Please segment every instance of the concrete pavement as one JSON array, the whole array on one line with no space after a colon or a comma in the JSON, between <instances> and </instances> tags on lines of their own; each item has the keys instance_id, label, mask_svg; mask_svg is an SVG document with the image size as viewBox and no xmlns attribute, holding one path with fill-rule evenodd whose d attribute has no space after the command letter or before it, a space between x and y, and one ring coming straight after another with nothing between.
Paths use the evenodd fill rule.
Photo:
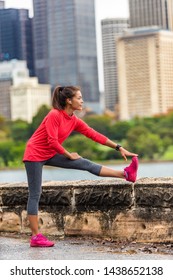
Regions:
<instances>
[{"instance_id":1,"label":"concrete pavement","mask_svg":"<svg viewBox=\"0 0 173 280\"><path fill-rule=\"evenodd\" d=\"M173 260L173 244L152 244L144 243L146 244L128 243L119 243L119 244L114 241L108 240L100 240L88 238L67 238L63 239L55 240L55 246L50 248L30 248L29 243L29 236L17 236L13 235L9 236L3 236L1 232L0 239L0 260L67 260L132 260Z\"/></svg>"}]
</instances>

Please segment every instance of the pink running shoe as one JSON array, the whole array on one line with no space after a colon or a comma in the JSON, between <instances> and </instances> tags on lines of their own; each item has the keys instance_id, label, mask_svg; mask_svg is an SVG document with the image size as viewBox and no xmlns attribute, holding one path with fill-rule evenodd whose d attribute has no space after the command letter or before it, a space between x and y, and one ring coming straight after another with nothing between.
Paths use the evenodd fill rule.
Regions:
<instances>
[{"instance_id":1,"label":"pink running shoe","mask_svg":"<svg viewBox=\"0 0 173 280\"><path fill-rule=\"evenodd\" d=\"M49 240L44 236L40 233L38 234L34 236L33 235L30 241L30 246L33 247L50 247L54 246L54 242L53 242Z\"/></svg>"},{"instance_id":2,"label":"pink running shoe","mask_svg":"<svg viewBox=\"0 0 173 280\"><path fill-rule=\"evenodd\" d=\"M138 163L138 159L136 156L132 158L132 161L130 165L124 169L124 172L126 180L131 182L135 182L137 177Z\"/></svg>"}]
</instances>

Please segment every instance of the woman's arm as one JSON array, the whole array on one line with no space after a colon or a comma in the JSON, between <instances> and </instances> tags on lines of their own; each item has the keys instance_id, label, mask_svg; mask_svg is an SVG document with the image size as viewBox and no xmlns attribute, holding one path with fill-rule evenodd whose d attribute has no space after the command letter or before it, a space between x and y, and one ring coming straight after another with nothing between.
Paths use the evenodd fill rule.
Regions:
<instances>
[{"instance_id":1,"label":"woman's arm","mask_svg":"<svg viewBox=\"0 0 173 280\"><path fill-rule=\"evenodd\" d=\"M78 119L77 124L75 128L77 131L83 134L87 137L103 145L105 145L112 148L117 150L120 151L121 154L124 159L127 160L127 156L138 156L137 154L133 153L132 153L128 151L122 147L121 146L118 150L118 144L114 142L109 139L104 135L100 133L88 126L85 122L80 119Z\"/></svg>"},{"instance_id":2,"label":"woman's arm","mask_svg":"<svg viewBox=\"0 0 173 280\"><path fill-rule=\"evenodd\" d=\"M122 158L123 156L125 160L127 160L127 156L138 156L138 154L132 153L128 151L122 147L120 146L119 148L119 144L118 144L114 142L109 139L108 138L105 144L105 145L114 149L116 149L121 152Z\"/></svg>"}]
</instances>

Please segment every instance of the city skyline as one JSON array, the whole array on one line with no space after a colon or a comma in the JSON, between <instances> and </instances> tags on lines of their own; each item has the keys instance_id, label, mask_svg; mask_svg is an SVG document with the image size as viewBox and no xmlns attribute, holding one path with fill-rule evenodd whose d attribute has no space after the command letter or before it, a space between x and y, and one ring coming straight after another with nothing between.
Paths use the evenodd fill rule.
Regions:
<instances>
[{"instance_id":1,"label":"city skyline","mask_svg":"<svg viewBox=\"0 0 173 280\"><path fill-rule=\"evenodd\" d=\"M97 43L98 67L99 85L99 90L102 91L104 90L104 86L103 65L102 48L101 31L101 20L106 18L110 18L112 17L114 18L123 17L125 18L129 16L128 4L128 0L95 0L96 18L96 23ZM33 15L33 11L32 0L24 0L26 1L20 0L4 0L5 4L5 8L24 8L29 9L30 16L32 17Z\"/></svg>"}]
</instances>

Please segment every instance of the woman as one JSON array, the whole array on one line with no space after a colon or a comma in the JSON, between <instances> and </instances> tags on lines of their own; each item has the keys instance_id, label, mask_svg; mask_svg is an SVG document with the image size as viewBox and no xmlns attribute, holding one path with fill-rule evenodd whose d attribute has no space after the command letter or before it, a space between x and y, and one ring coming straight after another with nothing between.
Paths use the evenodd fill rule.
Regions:
<instances>
[{"instance_id":1,"label":"woman","mask_svg":"<svg viewBox=\"0 0 173 280\"><path fill-rule=\"evenodd\" d=\"M29 140L26 147L23 160L25 164L29 188L29 194L27 206L27 212L31 230L32 232L32 236L30 242L30 246L35 247L49 247L55 244L40 233L38 227L38 206L41 193L42 177L42 171L43 165L55 166L65 168L85 170L98 176L107 177L113 177L125 179L128 181L135 182L137 176L138 162L137 155L128 151L119 145L113 142L105 136L99 133L90 127L83 121L74 115L74 111L81 111L83 103L82 95L79 87L71 86L61 87L57 86L54 91L52 102L53 107ZM122 171L117 171L93 162L81 157L78 153L74 152L70 153L62 146L63 142L70 134L74 130L99 143L119 151L126 161L128 156L132 156L132 163Z\"/></svg>"}]
</instances>

